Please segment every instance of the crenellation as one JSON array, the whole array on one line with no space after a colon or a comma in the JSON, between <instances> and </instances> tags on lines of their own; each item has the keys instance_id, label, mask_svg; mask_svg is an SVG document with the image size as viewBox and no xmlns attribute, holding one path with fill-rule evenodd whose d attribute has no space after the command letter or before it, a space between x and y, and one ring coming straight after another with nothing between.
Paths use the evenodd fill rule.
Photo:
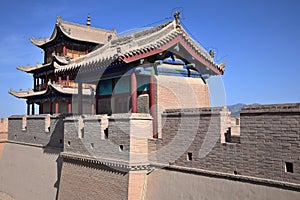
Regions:
<instances>
[{"instance_id":1,"label":"crenellation","mask_svg":"<svg viewBox=\"0 0 300 200\"><path fill-rule=\"evenodd\" d=\"M45 147L54 147L61 148L64 146L61 142L63 139L63 131L64 133L63 124L63 116L51 116L48 131L45 130L45 127L49 118L45 115L39 115L35 116L11 116L9 119L9 123L8 127L9 129L8 140L11 141L32 144L41 145ZM26 125L25 127L24 122Z\"/></svg>"},{"instance_id":2,"label":"crenellation","mask_svg":"<svg viewBox=\"0 0 300 200\"><path fill-rule=\"evenodd\" d=\"M300 173L295 170L292 176L286 174L283 169L284 163L288 161L292 163L296 166L300 164L297 153L300 149L300 143L297 139L299 138L299 127L295 127L291 128L291 125L298 125L294 110L290 112L287 107L276 105L276 112L269 109L274 109L274 106L247 107L245 110L242 110L240 123L241 133L239 144L225 143L220 143L220 137L216 142L206 156L202 158L198 157L201 148L210 128L219 133L221 124L224 120L217 120L221 117L221 113L218 117L216 111L213 116L209 114L210 109L203 109L205 115L202 117L201 109L196 109L192 112L200 114L200 118L191 119L190 123L194 125L196 120L198 125L197 134L187 150L174 162L175 166L180 166L212 170L229 173L235 171L239 174L243 175L269 179L299 183ZM183 110L176 110L168 110L161 115L165 121L163 129L163 135L161 143L149 142L151 149L163 148L175 139L176 135L179 130L188 132L189 125L182 125L182 118L186 116ZM187 161L187 152L191 152L193 156L193 161ZM176 128L170 128L175 124L181 124ZM163 158L168 159L171 154L166 154ZM289 106L295 108L292 104ZM220 112L221 108L216 110ZM191 110L187 111L191 114Z\"/></svg>"}]
</instances>

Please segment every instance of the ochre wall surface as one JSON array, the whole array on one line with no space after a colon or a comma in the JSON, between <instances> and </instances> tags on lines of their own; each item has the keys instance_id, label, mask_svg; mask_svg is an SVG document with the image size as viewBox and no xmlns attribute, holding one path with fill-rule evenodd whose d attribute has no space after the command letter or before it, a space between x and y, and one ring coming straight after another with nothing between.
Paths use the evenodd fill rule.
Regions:
<instances>
[{"instance_id":1,"label":"ochre wall surface","mask_svg":"<svg viewBox=\"0 0 300 200\"><path fill-rule=\"evenodd\" d=\"M158 131L160 139L161 137L161 130L163 127L164 121L162 121L161 114L167 109L195 108L206 107L210 107L210 98L208 86L202 79L198 78L188 78L159 75L155 77L157 94L156 95L157 109Z\"/></svg>"},{"instance_id":2,"label":"ochre wall surface","mask_svg":"<svg viewBox=\"0 0 300 200\"><path fill-rule=\"evenodd\" d=\"M0 118L0 160L4 149L6 140L7 140L8 134L8 119L6 118Z\"/></svg>"},{"instance_id":3,"label":"ochre wall surface","mask_svg":"<svg viewBox=\"0 0 300 200\"><path fill-rule=\"evenodd\" d=\"M146 200L163 200L167 199L178 200L250 200L288 200L299 200L299 192L272 187L236 181L231 180L204 176L161 169L153 171L148 177L147 180Z\"/></svg>"},{"instance_id":4,"label":"ochre wall surface","mask_svg":"<svg viewBox=\"0 0 300 200\"><path fill-rule=\"evenodd\" d=\"M21 200L36 199L51 200L55 199L58 191L61 161L59 159L59 151L52 149L47 150L37 147L30 146L10 143L6 143L2 157L0 161L0 190L3 197L8 195L14 199Z\"/></svg>"}]
</instances>

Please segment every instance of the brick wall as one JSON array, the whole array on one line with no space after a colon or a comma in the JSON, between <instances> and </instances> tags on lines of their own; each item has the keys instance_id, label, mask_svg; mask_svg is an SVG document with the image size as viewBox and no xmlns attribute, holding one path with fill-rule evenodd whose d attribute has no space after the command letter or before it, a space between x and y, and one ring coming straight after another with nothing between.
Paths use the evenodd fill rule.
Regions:
<instances>
[{"instance_id":1,"label":"brick wall","mask_svg":"<svg viewBox=\"0 0 300 200\"><path fill-rule=\"evenodd\" d=\"M163 115L165 119L165 125L163 129L163 137L161 141L153 142L149 141L152 150L155 149L154 153L155 157L154 162L163 163L169 162L172 165L213 171L274 180L300 184L300 163L299 159L300 145L300 104L286 104L282 105L247 106L242 110L240 122L241 134L240 143L221 143L221 125L220 114L223 108L207 109L173 110L166 111ZM286 163L291 163L293 166L293 173L286 172ZM181 147L186 145L186 149Z\"/></svg>"},{"instance_id":2,"label":"brick wall","mask_svg":"<svg viewBox=\"0 0 300 200\"><path fill-rule=\"evenodd\" d=\"M242 154L244 166L240 173L247 175L260 177L264 177L281 181L300 183L300 162L299 158L300 146L300 104L284 104L280 105L249 106L244 107L241 113L241 136ZM285 172L286 162L293 163L293 173Z\"/></svg>"},{"instance_id":3,"label":"brick wall","mask_svg":"<svg viewBox=\"0 0 300 200\"><path fill-rule=\"evenodd\" d=\"M210 107L210 97L208 88L207 84L204 83L202 79L198 78L179 77L167 76L160 75L155 77L156 81L157 94L156 100L157 104L157 108L158 128L159 137L161 137L161 130L163 127L164 120L163 122L161 118L161 113L166 109L176 109L187 108L206 107Z\"/></svg>"},{"instance_id":4,"label":"brick wall","mask_svg":"<svg viewBox=\"0 0 300 200\"><path fill-rule=\"evenodd\" d=\"M67 117L64 121L65 133L64 152L61 154L64 159L62 173L59 195L59 199L137 199L141 199L144 187L146 170L149 163L147 155L148 149L148 139L152 137L152 119L149 114L133 113L127 113L125 114L114 114L108 117L107 115L87 116L75 116Z\"/></svg>"},{"instance_id":5,"label":"brick wall","mask_svg":"<svg viewBox=\"0 0 300 200\"><path fill-rule=\"evenodd\" d=\"M3 132L7 133L8 129L8 119L6 118L0 118L0 133Z\"/></svg>"},{"instance_id":6,"label":"brick wall","mask_svg":"<svg viewBox=\"0 0 300 200\"><path fill-rule=\"evenodd\" d=\"M12 141L39 145L48 147L52 147L63 148L63 131L64 133L63 125L63 121L64 115L36 115L24 116L15 115L10 117L9 116L8 129L8 140Z\"/></svg>"},{"instance_id":7,"label":"brick wall","mask_svg":"<svg viewBox=\"0 0 300 200\"><path fill-rule=\"evenodd\" d=\"M66 199L85 199L87 200L100 199L123 200L128 199L128 174L117 170L113 168L110 168L105 165L89 163L90 162L77 161L64 158L59 194L59 199L63 200Z\"/></svg>"},{"instance_id":8,"label":"brick wall","mask_svg":"<svg viewBox=\"0 0 300 200\"><path fill-rule=\"evenodd\" d=\"M144 155L148 152L148 139L152 137L152 119L149 114L133 113L134 114L127 113L125 114L114 114L109 117L107 115L87 116L75 116L69 117L64 120L65 131L64 140L64 152L68 153L91 156L99 159L121 164L140 164L142 158L144 164L148 162Z\"/></svg>"}]
</instances>

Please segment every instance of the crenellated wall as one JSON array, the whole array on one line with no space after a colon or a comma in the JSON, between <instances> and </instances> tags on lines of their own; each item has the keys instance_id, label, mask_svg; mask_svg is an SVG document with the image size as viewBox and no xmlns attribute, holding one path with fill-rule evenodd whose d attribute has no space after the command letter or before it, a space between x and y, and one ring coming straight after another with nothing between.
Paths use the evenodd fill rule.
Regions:
<instances>
[{"instance_id":1,"label":"crenellated wall","mask_svg":"<svg viewBox=\"0 0 300 200\"><path fill-rule=\"evenodd\" d=\"M63 143L64 135L63 137L64 129L63 120L65 116L63 115L32 115L24 116L16 115L9 117L8 133L8 140L12 142L17 142L42 146L43 147L50 147L63 148Z\"/></svg>"},{"instance_id":2,"label":"crenellated wall","mask_svg":"<svg viewBox=\"0 0 300 200\"><path fill-rule=\"evenodd\" d=\"M126 114L114 114L108 117L107 115L87 116L75 116L69 117L64 120L65 139L63 156L64 161L62 171L61 185L59 193L59 199L72 199L76 198L83 199L141 199L143 192L145 180L145 176L149 163L147 155L148 151L148 139L152 137L152 119L149 114L128 113Z\"/></svg>"},{"instance_id":3,"label":"crenellated wall","mask_svg":"<svg viewBox=\"0 0 300 200\"><path fill-rule=\"evenodd\" d=\"M168 110L162 115L165 122L163 129L162 139L157 141L150 140L149 143L150 150L156 159L149 161L152 162L162 164L169 162L170 166L175 166L193 169L198 169L230 174L239 177L251 177L291 183L300 184L300 163L299 159L300 145L300 104L284 104L282 105L263 105L247 106L241 111L240 120L240 128L241 130L240 143L227 143L221 140L223 132L221 123L223 108L203 109Z\"/></svg>"},{"instance_id":4,"label":"crenellated wall","mask_svg":"<svg viewBox=\"0 0 300 200\"><path fill-rule=\"evenodd\" d=\"M226 142L225 138L230 122L227 108L200 108L170 109L163 112L162 117L162 137L158 139L152 139L152 119L149 114L133 113L106 115L92 115L73 116L53 115L13 116L9 118L8 139L0 164L1 169L9 169L9 173L12 178L9 185L0 187L3 192L13 197L30 197L30 185L20 192L15 192L10 188L17 182L17 178L11 174L21 174L18 162L24 162L29 169L32 164L32 169L38 173L27 179L43 186L52 188L51 197L58 195L59 199L68 199L78 197L85 199L103 199L109 196L112 199L136 199L157 197L149 192L157 190L156 186L164 185L163 180L155 175L160 173L160 168L164 168L161 175L170 178L180 176L188 188L176 191L173 196L184 197L197 197L187 189L192 188L194 183L208 179L202 177L218 177L209 181L213 184L221 185L228 180L238 181L228 183L226 191L217 190L229 196L237 183L246 188L242 191L255 190L255 185L259 185L260 192L251 193L251 197L256 198L265 191L280 193L280 189L291 199L295 198L300 190L300 163L299 159L300 145L300 104L284 104L280 105L261 105L245 106L240 115L240 139L238 143ZM41 161L49 166L55 167L49 176L42 170L43 165L36 165ZM7 181L9 177L4 174L5 170L0 171L0 178ZM12 154L17 154L18 160L8 161ZM37 197L47 193L43 190L32 196ZM174 186L169 181L168 190L172 191ZM158 198L164 196L163 190L159 190ZM42 174L47 175L46 179L38 179ZM55 187L49 185L55 180ZM194 182L190 182L188 178L192 178ZM246 196L233 197L238 199ZM59 188L58 193L54 193Z\"/></svg>"},{"instance_id":5,"label":"crenellated wall","mask_svg":"<svg viewBox=\"0 0 300 200\"><path fill-rule=\"evenodd\" d=\"M64 120L65 137L64 141L64 154L75 154L92 157L104 161L109 161L115 163L130 165L141 164L148 164L148 160L145 157L148 151L148 139L152 137L152 119L149 114L131 113L133 114L128 113L124 114L114 114L108 117L107 115L87 116L75 116L69 117Z\"/></svg>"}]
</instances>

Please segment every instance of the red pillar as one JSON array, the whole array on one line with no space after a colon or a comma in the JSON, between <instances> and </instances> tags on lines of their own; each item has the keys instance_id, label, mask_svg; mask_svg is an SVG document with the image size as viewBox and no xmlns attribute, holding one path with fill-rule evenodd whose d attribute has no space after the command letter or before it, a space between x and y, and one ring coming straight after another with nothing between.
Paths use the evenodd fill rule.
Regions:
<instances>
[{"instance_id":1,"label":"red pillar","mask_svg":"<svg viewBox=\"0 0 300 200\"><path fill-rule=\"evenodd\" d=\"M137 113L137 82L135 73L132 73L131 76L131 97L132 109L132 113Z\"/></svg>"},{"instance_id":2,"label":"red pillar","mask_svg":"<svg viewBox=\"0 0 300 200\"><path fill-rule=\"evenodd\" d=\"M150 109L150 113L153 119L153 124L152 122L153 128L153 138L157 138L158 136L156 130L156 126L157 122L156 120L155 103L155 89L154 76L150 76L150 81L149 85L150 95L149 103Z\"/></svg>"},{"instance_id":3,"label":"red pillar","mask_svg":"<svg viewBox=\"0 0 300 200\"><path fill-rule=\"evenodd\" d=\"M56 101L55 106L55 113L58 114L59 112L59 103L60 102Z\"/></svg>"},{"instance_id":4,"label":"red pillar","mask_svg":"<svg viewBox=\"0 0 300 200\"><path fill-rule=\"evenodd\" d=\"M81 115L82 113L82 84L80 81L78 84L78 114Z\"/></svg>"},{"instance_id":5,"label":"red pillar","mask_svg":"<svg viewBox=\"0 0 300 200\"><path fill-rule=\"evenodd\" d=\"M68 113L69 115L72 111L71 110L71 101L68 101Z\"/></svg>"},{"instance_id":6,"label":"red pillar","mask_svg":"<svg viewBox=\"0 0 300 200\"><path fill-rule=\"evenodd\" d=\"M35 107L33 102L32 105L32 113L30 114L34 115L35 113Z\"/></svg>"},{"instance_id":7,"label":"red pillar","mask_svg":"<svg viewBox=\"0 0 300 200\"><path fill-rule=\"evenodd\" d=\"M65 44L63 47L63 56L66 56L67 55L67 51L66 46Z\"/></svg>"},{"instance_id":8,"label":"red pillar","mask_svg":"<svg viewBox=\"0 0 300 200\"><path fill-rule=\"evenodd\" d=\"M69 86L69 75L67 75L66 80L66 86Z\"/></svg>"},{"instance_id":9,"label":"red pillar","mask_svg":"<svg viewBox=\"0 0 300 200\"><path fill-rule=\"evenodd\" d=\"M52 116L53 112L53 103L51 99L50 104L50 113Z\"/></svg>"}]
</instances>

